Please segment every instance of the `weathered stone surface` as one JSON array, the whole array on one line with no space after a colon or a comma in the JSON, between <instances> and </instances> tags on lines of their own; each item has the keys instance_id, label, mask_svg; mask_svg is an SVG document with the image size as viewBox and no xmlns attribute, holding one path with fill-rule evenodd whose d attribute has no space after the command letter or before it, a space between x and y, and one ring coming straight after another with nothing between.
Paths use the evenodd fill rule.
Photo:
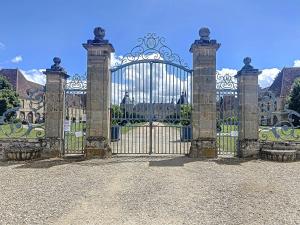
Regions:
<instances>
[{"instance_id":1,"label":"weathered stone surface","mask_svg":"<svg viewBox=\"0 0 300 225\"><path fill-rule=\"evenodd\" d=\"M39 140L18 139L10 140L4 140L2 139L0 143L0 160L19 160L17 161L30 160L35 159L41 157L41 153L43 148L42 146L42 142Z\"/></svg>"},{"instance_id":2,"label":"weathered stone surface","mask_svg":"<svg viewBox=\"0 0 300 225\"><path fill-rule=\"evenodd\" d=\"M114 52L113 46L108 41L103 39L105 34L104 29L99 27L94 29L95 38L92 40L88 40L83 46L87 51L87 105L86 109L87 119L86 125L87 131L87 143L85 151L86 158L88 158L97 156L103 158L111 155L111 151L108 144L110 139L110 116L109 112L111 91L110 88L111 79L110 72L110 58L111 52Z\"/></svg>"},{"instance_id":3,"label":"weathered stone surface","mask_svg":"<svg viewBox=\"0 0 300 225\"><path fill-rule=\"evenodd\" d=\"M288 162L295 161L297 157L297 150L284 150L286 149L281 150L263 149L260 154L261 158L267 160L282 162Z\"/></svg>"},{"instance_id":4,"label":"weathered stone surface","mask_svg":"<svg viewBox=\"0 0 300 225\"><path fill-rule=\"evenodd\" d=\"M238 149L237 153L238 157L245 158L258 158L259 154L260 148L259 142L255 139L256 140L243 139L239 139L238 142Z\"/></svg>"},{"instance_id":5,"label":"weathered stone surface","mask_svg":"<svg viewBox=\"0 0 300 225\"><path fill-rule=\"evenodd\" d=\"M45 134L44 149L41 153L42 157L57 157L61 156L62 150L64 133L63 126L64 122L65 100L64 88L66 83L66 79L69 77L64 69L59 65L61 61L57 56L53 59L54 63L51 67L51 69L47 69L45 73L46 77L46 90L45 113Z\"/></svg>"},{"instance_id":6,"label":"weathered stone surface","mask_svg":"<svg viewBox=\"0 0 300 225\"><path fill-rule=\"evenodd\" d=\"M190 150L190 157L207 157L209 158L217 156L216 137L216 52L220 45L214 40L210 40L208 28L202 28L200 31L200 40L196 40L191 46L190 50L193 54L193 106L192 117L193 137L193 141Z\"/></svg>"},{"instance_id":7,"label":"weathered stone surface","mask_svg":"<svg viewBox=\"0 0 300 225\"><path fill-rule=\"evenodd\" d=\"M197 140L193 140L191 146L190 150L189 157L194 158L213 158L217 157L217 152L216 139L202 139Z\"/></svg>"},{"instance_id":8,"label":"weathered stone surface","mask_svg":"<svg viewBox=\"0 0 300 225\"><path fill-rule=\"evenodd\" d=\"M260 155L262 159L267 159L277 161L287 161L300 160L300 142L279 142L264 141L260 142Z\"/></svg>"}]
</instances>

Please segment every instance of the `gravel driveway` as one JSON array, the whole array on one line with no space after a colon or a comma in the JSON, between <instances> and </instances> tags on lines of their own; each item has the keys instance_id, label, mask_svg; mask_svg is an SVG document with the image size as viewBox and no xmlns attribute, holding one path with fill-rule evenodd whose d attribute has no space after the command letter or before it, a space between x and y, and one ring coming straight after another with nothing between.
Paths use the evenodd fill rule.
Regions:
<instances>
[{"instance_id":1,"label":"gravel driveway","mask_svg":"<svg viewBox=\"0 0 300 225\"><path fill-rule=\"evenodd\" d=\"M106 160L95 159L86 161L64 160L56 159L23 163L0 163L0 224L81 224L128 224L132 225L163 224L271 224L300 224L300 162L288 163L287 164L255 160L251 161L240 161L236 159L226 159L198 161L183 157L168 156L162 157L119 157Z\"/></svg>"}]
</instances>

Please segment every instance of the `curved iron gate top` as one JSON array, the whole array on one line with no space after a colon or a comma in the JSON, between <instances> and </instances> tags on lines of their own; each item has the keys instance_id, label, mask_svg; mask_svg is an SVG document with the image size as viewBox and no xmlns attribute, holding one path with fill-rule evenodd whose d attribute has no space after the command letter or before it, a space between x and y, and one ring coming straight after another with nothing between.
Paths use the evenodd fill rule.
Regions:
<instances>
[{"instance_id":1,"label":"curved iron gate top","mask_svg":"<svg viewBox=\"0 0 300 225\"><path fill-rule=\"evenodd\" d=\"M131 153L135 154L140 153L171 154L185 154L189 152L190 141L192 137L192 129L190 124L192 96L191 92L192 84L192 70L189 69L186 63L165 44L165 39L154 34L148 34L143 38L138 39L138 44L127 54L111 69L112 75L111 89L112 93L111 106L111 145L114 153Z\"/></svg>"},{"instance_id":2,"label":"curved iron gate top","mask_svg":"<svg viewBox=\"0 0 300 225\"><path fill-rule=\"evenodd\" d=\"M136 46L134 46L130 52L126 54L121 59L119 63L118 61L112 71L126 65L130 63L139 62L150 60L161 60L161 62L166 62L171 63L175 66L184 68L189 69L188 65L181 59L179 55L175 53L166 45L165 38L157 36L155 33L149 33L142 38L139 38Z\"/></svg>"}]
</instances>

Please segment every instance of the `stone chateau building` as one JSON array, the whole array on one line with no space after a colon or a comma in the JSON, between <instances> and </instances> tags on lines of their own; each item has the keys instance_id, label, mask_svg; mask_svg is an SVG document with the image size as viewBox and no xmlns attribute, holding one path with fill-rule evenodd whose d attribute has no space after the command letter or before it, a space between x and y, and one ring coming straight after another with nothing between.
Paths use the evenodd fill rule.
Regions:
<instances>
[{"instance_id":1,"label":"stone chateau building","mask_svg":"<svg viewBox=\"0 0 300 225\"><path fill-rule=\"evenodd\" d=\"M296 79L300 79L300 67L296 67L288 68L285 67L277 76L273 82L270 87L259 90L259 96L260 117L261 115L260 121L261 125L273 125L277 123L280 119L280 112L284 110L288 102L288 98L290 93L292 89L293 84ZM263 96L266 98L263 100Z\"/></svg>"},{"instance_id":2,"label":"stone chateau building","mask_svg":"<svg viewBox=\"0 0 300 225\"><path fill-rule=\"evenodd\" d=\"M150 115L152 117L154 121L160 120L160 121L168 118L175 115L180 115L180 114L181 105L185 105L188 104L187 96L186 92L182 92L180 98L178 99L176 105L173 98L172 99L170 103L135 103L134 99L131 100L128 92L126 92L120 104L120 107L125 117L126 118L130 118L131 115L135 114L137 118L143 119L141 118L149 119ZM150 107L152 107L152 111L150 111Z\"/></svg>"},{"instance_id":3,"label":"stone chateau building","mask_svg":"<svg viewBox=\"0 0 300 225\"><path fill-rule=\"evenodd\" d=\"M19 69L3 69L1 70L0 71L0 75L1 75L7 78L7 79L12 85L16 91L19 95L20 103L20 109L17 116L23 121L26 120L31 123L38 123L42 121L44 117L44 112L43 108L39 109L35 114L30 107L30 101L26 91L29 89L42 89L45 87L44 86L27 80L23 74Z\"/></svg>"}]
</instances>

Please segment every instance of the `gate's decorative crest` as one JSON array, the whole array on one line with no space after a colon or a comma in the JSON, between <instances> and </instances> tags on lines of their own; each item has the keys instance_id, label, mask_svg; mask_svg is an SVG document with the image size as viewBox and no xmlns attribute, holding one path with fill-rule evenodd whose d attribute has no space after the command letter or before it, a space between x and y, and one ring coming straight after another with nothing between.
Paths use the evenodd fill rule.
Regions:
<instances>
[{"instance_id":1,"label":"gate's decorative crest","mask_svg":"<svg viewBox=\"0 0 300 225\"><path fill-rule=\"evenodd\" d=\"M116 67L124 64L136 61L147 60L151 59L158 60L163 60L181 65L182 66L188 68L188 65L182 60L178 54L173 53L173 52L166 44L165 38L157 36L155 33L148 33L147 35L142 38L138 38L138 43L134 48L133 46L132 50L123 57L122 57L121 61L116 63Z\"/></svg>"},{"instance_id":2,"label":"gate's decorative crest","mask_svg":"<svg viewBox=\"0 0 300 225\"><path fill-rule=\"evenodd\" d=\"M223 75L218 72L217 71L216 78L216 84L217 84L216 88L219 89L231 89L236 90L237 88L237 81L235 77L228 74Z\"/></svg>"},{"instance_id":3,"label":"gate's decorative crest","mask_svg":"<svg viewBox=\"0 0 300 225\"><path fill-rule=\"evenodd\" d=\"M77 74L76 74L70 78L66 83L66 87L64 88L69 89L82 90L86 90L87 88L87 82L86 75L84 76Z\"/></svg>"}]
</instances>

